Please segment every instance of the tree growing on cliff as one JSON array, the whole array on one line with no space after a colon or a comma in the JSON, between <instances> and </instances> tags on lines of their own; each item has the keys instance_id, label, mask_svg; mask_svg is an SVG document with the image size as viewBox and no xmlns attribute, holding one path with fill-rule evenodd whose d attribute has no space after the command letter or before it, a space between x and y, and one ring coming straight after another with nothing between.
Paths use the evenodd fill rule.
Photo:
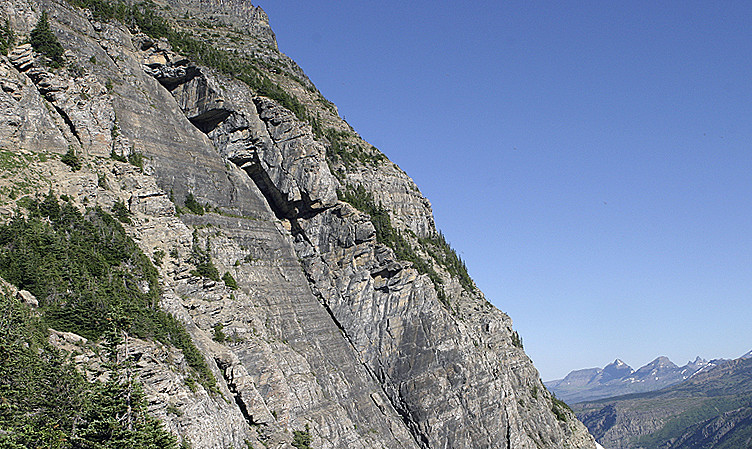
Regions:
<instances>
[{"instance_id":1,"label":"tree growing on cliff","mask_svg":"<svg viewBox=\"0 0 752 449\"><path fill-rule=\"evenodd\" d=\"M61 67L64 62L63 56L64 50L62 46L55 35L51 30L46 12L43 12L38 21L35 27L30 34L29 41L34 49L36 51L47 57L51 67Z\"/></svg>"},{"instance_id":2,"label":"tree growing on cliff","mask_svg":"<svg viewBox=\"0 0 752 449\"><path fill-rule=\"evenodd\" d=\"M0 29L0 54L6 55L15 42L15 34L11 28L8 20L6 20L4 25Z\"/></svg>"}]
</instances>

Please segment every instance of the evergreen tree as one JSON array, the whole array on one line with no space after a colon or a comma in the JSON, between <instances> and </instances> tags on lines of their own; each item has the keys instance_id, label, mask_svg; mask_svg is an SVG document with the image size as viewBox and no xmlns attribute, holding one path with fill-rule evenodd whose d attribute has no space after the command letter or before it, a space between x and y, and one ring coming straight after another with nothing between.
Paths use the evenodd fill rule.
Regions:
<instances>
[{"instance_id":1,"label":"evergreen tree","mask_svg":"<svg viewBox=\"0 0 752 449\"><path fill-rule=\"evenodd\" d=\"M64 50L62 46L55 35L52 31L49 23L47 13L43 11L34 29L31 31L29 40L34 50L42 54L48 58L52 67L61 67L64 62L63 56Z\"/></svg>"},{"instance_id":2,"label":"evergreen tree","mask_svg":"<svg viewBox=\"0 0 752 449\"><path fill-rule=\"evenodd\" d=\"M11 28L8 20L6 20L4 26L0 27L0 54L6 55L13 46L15 42L15 34Z\"/></svg>"},{"instance_id":3,"label":"evergreen tree","mask_svg":"<svg viewBox=\"0 0 752 449\"><path fill-rule=\"evenodd\" d=\"M48 331L40 319L31 314L28 307L6 294L0 293L0 395L0 447L5 448L113 449L117 448L176 449L176 438L163 429L160 422L147 414L147 402L139 384L135 381L127 350L127 336L118 326L127 325L122 316L115 314L105 338L109 362L110 377L108 381L89 383L76 370L47 340ZM121 358L117 343L124 353Z\"/></svg>"}]
</instances>

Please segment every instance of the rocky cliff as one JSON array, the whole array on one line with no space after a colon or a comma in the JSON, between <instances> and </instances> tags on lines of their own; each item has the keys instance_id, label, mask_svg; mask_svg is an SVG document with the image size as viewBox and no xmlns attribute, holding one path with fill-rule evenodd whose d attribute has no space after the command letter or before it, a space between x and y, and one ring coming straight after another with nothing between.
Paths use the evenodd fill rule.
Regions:
<instances>
[{"instance_id":1,"label":"rocky cliff","mask_svg":"<svg viewBox=\"0 0 752 449\"><path fill-rule=\"evenodd\" d=\"M217 381L216 389L196 384L180 350L156 341L133 339L126 349L149 402L149 411L184 443L196 448L267 447L376 448L595 448L595 442L571 411L547 392L512 327L512 320L487 302L434 225L430 205L410 178L350 128L294 62L279 52L266 14L246 1L178 1L115 7L103 1L1 0L0 19L14 32L8 55L0 57L0 146L3 150L4 173L0 188L3 215L23 214L28 200L52 192L81 210L97 205L114 212L123 203L129 218L122 224L144 253L153 257L159 271L160 305L183 323ZM20 45L44 12L48 15L53 32L65 50L63 67L53 68L29 45ZM96 372L99 342L92 341L88 352L74 358L83 372ZM82 338L57 328L50 340L64 350ZM205 254L224 280L201 272L195 254Z\"/></svg>"}]
</instances>

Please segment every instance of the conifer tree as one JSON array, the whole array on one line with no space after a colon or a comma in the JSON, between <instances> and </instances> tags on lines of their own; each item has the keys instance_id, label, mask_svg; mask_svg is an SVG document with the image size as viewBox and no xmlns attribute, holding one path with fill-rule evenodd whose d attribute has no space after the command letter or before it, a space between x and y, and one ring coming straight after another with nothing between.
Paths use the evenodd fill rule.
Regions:
<instances>
[{"instance_id":1,"label":"conifer tree","mask_svg":"<svg viewBox=\"0 0 752 449\"><path fill-rule=\"evenodd\" d=\"M64 50L62 46L55 35L52 31L49 23L47 13L43 11L34 29L31 31L29 40L34 50L42 54L48 58L51 67L61 67L64 62L63 56Z\"/></svg>"}]
</instances>

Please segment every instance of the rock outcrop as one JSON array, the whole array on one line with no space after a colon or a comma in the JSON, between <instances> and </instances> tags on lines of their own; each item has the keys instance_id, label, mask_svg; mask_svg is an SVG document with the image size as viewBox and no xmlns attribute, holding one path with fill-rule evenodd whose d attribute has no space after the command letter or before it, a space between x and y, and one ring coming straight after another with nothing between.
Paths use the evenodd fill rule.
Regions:
<instances>
[{"instance_id":1,"label":"rock outcrop","mask_svg":"<svg viewBox=\"0 0 752 449\"><path fill-rule=\"evenodd\" d=\"M10 209L23 206L18 197L54 191L81 208L97 204L108 210L122 200L132 215L126 229L145 253L159 259L163 308L183 322L218 380L218 393L192 384L180 351L151 341L133 339L123 351L134 359L152 411L173 432L196 448L290 447L293 431L310 432L312 448L595 448L594 441L574 415L548 393L513 331L511 319L493 306L436 251L450 251L439 243L429 204L409 177L350 129L289 58L279 53L265 13L247 2L170 1L173 24L201 36L200 21L192 22L186 16L225 18L219 40L232 36L259 50L257 71L288 96L273 99L252 86L175 52L168 40L153 38L117 22L98 18L59 0L0 0L18 36L26 35L44 10L66 51L66 67L52 70L44 66L29 47L15 47L8 58L0 59L3 88L0 94L0 145L19 163L0 184L0 203ZM360 185L383 208L394 231L415 256L410 262L382 241L372 217L338 198L337 193ZM197 246L208 253L217 269L235 279L238 286L197 276L190 256ZM94 350L75 361L94 379L99 375ZM59 157L72 149L82 161L82 169L73 172ZM76 336L55 333L60 348ZM348 156L332 156L335 145ZM24 192L11 190L26 182Z\"/></svg>"}]
</instances>

